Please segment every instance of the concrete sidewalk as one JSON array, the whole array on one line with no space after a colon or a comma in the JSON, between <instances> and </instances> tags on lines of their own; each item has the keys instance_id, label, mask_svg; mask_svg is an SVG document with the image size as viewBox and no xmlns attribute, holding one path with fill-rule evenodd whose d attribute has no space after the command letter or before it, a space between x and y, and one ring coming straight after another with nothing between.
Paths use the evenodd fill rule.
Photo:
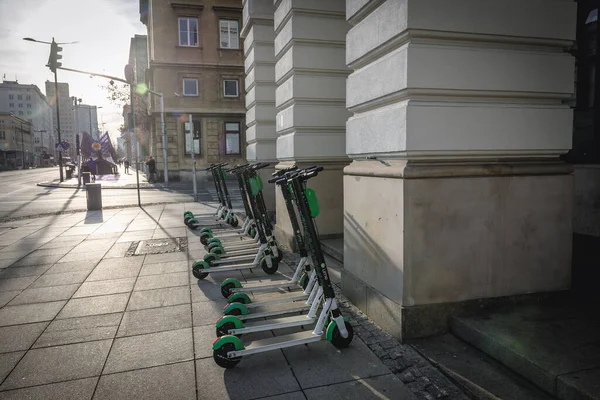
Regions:
<instances>
[{"instance_id":1,"label":"concrete sidewalk","mask_svg":"<svg viewBox=\"0 0 600 400\"><path fill-rule=\"evenodd\" d=\"M350 348L342 351L325 342L245 357L235 369L225 370L214 364L211 347L215 337L214 323L221 315L225 300L220 293L218 282L229 276L254 280L267 278L262 272L211 274L206 280L198 281L192 276L190 265L206 253L195 232L187 229L182 222L182 213L188 208L196 214L210 214L214 209L198 203L128 208L29 219L0 224L0 399L42 398L47 399L298 399L466 399L464 395L410 347L401 345L379 329L342 298L340 303L355 327L356 334ZM290 274L296 259L288 254L280 266L281 272ZM158 238L163 245L172 240L170 248L147 241Z\"/></svg>"}]
</instances>

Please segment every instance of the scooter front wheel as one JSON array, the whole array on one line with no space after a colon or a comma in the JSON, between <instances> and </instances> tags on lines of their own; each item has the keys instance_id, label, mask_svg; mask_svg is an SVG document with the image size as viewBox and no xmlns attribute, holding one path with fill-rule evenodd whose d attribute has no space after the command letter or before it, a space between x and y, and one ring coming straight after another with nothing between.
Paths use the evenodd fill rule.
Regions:
<instances>
[{"instance_id":1,"label":"scooter front wheel","mask_svg":"<svg viewBox=\"0 0 600 400\"><path fill-rule=\"evenodd\" d=\"M276 259L272 259L272 264L270 268L265 258L263 257L261 260L260 265L263 271L268 274L271 275L276 273L278 269L278 265L279 261Z\"/></svg>"},{"instance_id":2,"label":"scooter front wheel","mask_svg":"<svg viewBox=\"0 0 600 400\"><path fill-rule=\"evenodd\" d=\"M352 326L348 321L344 321L346 329L348 333L348 337L346 338L342 337L338 328L337 325L334 328L333 333L331 336L330 341L336 348L340 349L349 347L350 343L352 342L353 336L353 330ZM334 323L333 321L329 323Z\"/></svg>"},{"instance_id":3,"label":"scooter front wheel","mask_svg":"<svg viewBox=\"0 0 600 400\"><path fill-rule=\"evenodd\" d=\"M235 347L233 343L226 343L219 348L213 351L213 358L216 364L221 367L229 369L234 367L241 361L242 357L228 358L227 355L230 352L235 351Z\"/></svg>"},{"instance_id":4,"label":"scooter front wheel","mask_svg":"<svg viewBox=\"0 0 600 400\"><path fill-rule=\"evenodd\" d=\"M204 270L202 269L208 268L208 265L204 262L201 261L199 262L194 263L192 270L194 277L198 279L198 280L202 280L206 278L209 274L205 272L201 272Z\"/></svg>"}]
</instances>

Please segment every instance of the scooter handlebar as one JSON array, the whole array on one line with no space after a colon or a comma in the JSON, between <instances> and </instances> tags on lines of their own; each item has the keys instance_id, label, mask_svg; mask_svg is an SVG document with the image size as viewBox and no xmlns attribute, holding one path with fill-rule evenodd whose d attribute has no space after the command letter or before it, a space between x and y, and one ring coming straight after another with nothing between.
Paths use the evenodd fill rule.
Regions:
<instances>
[{"instance_id":1,"label":"scooter handlebar","mask_svg":"<svg viewBox=\"0 0 600 400\"><path fill-rule=\"evenodd\" d=\"M290 167L275 171L272 175L274 177L280 177L287 173L291 171L297 170L299 168L295 165Z\"/></svg>"}]
</instances>

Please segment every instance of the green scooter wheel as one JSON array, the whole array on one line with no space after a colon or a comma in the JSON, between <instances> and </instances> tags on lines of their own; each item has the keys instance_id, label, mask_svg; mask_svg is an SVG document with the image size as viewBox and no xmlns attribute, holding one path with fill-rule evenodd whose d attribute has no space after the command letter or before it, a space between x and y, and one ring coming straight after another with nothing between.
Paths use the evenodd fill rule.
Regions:
<instances>
[{"instance_id":1,"label":"green scooter wheel","mask_svg":"<svg viewBox=\"0 0 600 400\"><path fill-rule=\"evenodd\" d=\"M250 237L253 239L255 238L257 233L255 228L251 228L249 232Z\"/></svg>"},{"instance_id":2,"label":"green scooter wheel","mask_svg":"<svg viewBox=\"0 0 600 400\"><path fill-rule=\"evenodd\" d=\"M205 272L203 272L203 270L209 268L209 264L203 261L199 261L195 263L194 263L192 268L193 276L199 280L202 280L206 278L209 274Z\"/></svg>"},{"instance_id":3,"label":"green scooter wheel","mask_svg":"<svg viewBox=\"0 0 600 400\"><path fill-rule=\"evenodd\" d=\"M185 211L183 214L184 219L186 216L190 216L193 217L193 213L190 211Z\"/></svg>"},{"instance_id":4,"label":"green scooter wheel","mask_svg":"<svg viewBox=\"0 0 600 400\"><path fill-rule=\"evenodd\" d=\"M225 250L220 245L215 247L211 250L211 254L220 255L218 256L223 255L225 254Z\"/></svg>"},{"instance_id":5,"label":"green scooter wheel","mask_svg":"<svg viewBox=\"0 0 600 400\"><path fill-rule=\"evenodd\" d=\"M233 303L250 304L251 300L247 294L245 293L240 292L236 292L231 295L227 298L228 303Z\"/></svg>"},{"instance_id":6,"label":"green scooter wheel","mask_svg":"<svg viewBox=\"0 0 600 400\"><path fill-rule=\"evenodd\" d=\"M191 230L195 230L199 228L199 222L197 219L193 218L188 221L188 226Z\"/></svg>"},{"instance_id":7,"label":"green scooter wheel","mask_svg":"<svg viewBox=\"0 0 600 400\"><path fill-rule=\"evenodd\" d=\"M240 282L236 280L238 282L231 282L233 281L227 282L223 282L220 287L222 296L225 298L227 298L232 295L232 289L242 287L241 283Z\"/></svg>"},{"instance_id":8,"label":"green scooter wheel","mask_svg":"<svg viewBox=\"0 0 600 400\"><path fill-rule=\"evenodd\" d=\"M231 358L227 356L228 353L236 350L234 343L227 343L214 350L213 351L213 359L217 365L223 368L229 369L234 367L240 362L242 357Z\"/></svg>"},{"instance_id":9,"label":"green scooter wheel","mask_svg":"<svg viewBox=\"0 0 600 400\"><path fill-rule=\"evenodd\" d=\"M238 217L233 217L230 223L231 226L235 228L238 227L239 223L238 219L236 218Z\"/></svg>"},{"instance_id":10,"label":"green scooter wheel","mask_svg":"<svg viewBox=\"0 0 600 400\"><path fill-rule=\"evenodd\" d=\"M211 229L207 227L205 227L200 230L201 233L207 233L211 234L213 233Z\"/></svg>"},{"instance_id":11,"label":"green scooter wheel","mask_svg":"<svg viewBox=\"0 0 600 400\"><path fill-rule=\"evenodd\" d=\"M211 237L212 239L212 234L208 233L202 233L200 236L200 240L202 244L206 246L207 244Z\"/></svg>"},{"instance_id":12,"label":"green scooter wheel","mask_svg":"<svg viewBox=\"0 0 600 400\"><path fill-rule=\"evenodd\" d=\"M327 327L326 336L329 341L337 348L340 349L349 347L350 343L352 342L353 336L353 330L352 326L348 321L344 321L346 329L348 332L348 338L343 338L340 333L335 321L331 321Z\"/></svg>"},{"instance_id":13,"label":"green scooter wheel","mask_svg":"<svg viewBox=\"0 0 600 400\"><path fill-rule=\"evenodd\" d=\"M191 216L186 216L184 219L184 223L186 226L190 226L189 225L190 220L195 219Z\"/></svg>"},{"instance_id":14,"label":"green scooter wheel","mask_svg":"<svg viewBox=\"0 0 600 400\"><path fill-rule=\"evenodd\" d=\"M304 272L299 280L299 284L302 289L305 290L308 284L309 280L309 275Z\"/></svg>"},{"instance_id":15,"label":"green scooter wheel","mask_svg":"<svg viewBox=\"0 0 600 400\"><path fill-rule=\"evenodd\" d=\"M212 242L211 244L210 240L207 247L206 245L206 248L208 252L212 252L212 250L218 248L218 247L222 247L221 244L221 243Z\"/></svg>"}]
</instances>

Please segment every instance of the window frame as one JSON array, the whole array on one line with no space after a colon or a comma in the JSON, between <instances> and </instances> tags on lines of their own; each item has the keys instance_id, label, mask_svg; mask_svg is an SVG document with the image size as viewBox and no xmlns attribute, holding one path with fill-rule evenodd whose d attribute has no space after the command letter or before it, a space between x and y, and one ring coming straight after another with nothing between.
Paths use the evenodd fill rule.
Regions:
<instances>
[{"instance_id":1,"label":"window frame","mask_svg":"<svg viewBox=\"0 0 600 400\"><path fill-rule=\"evenodd\" d=\"M198 79L196 78L184 78L186 77L182 78L182 92L183 96L188 97L197 97L199 96L198 83ZM186 86L185 83L186 80L193 81L195 81L195 94L186 94L185 91Z\"/></svg>"},{"instance_id":2,"label":"window frame","mask_svg":"<svg viewBox=\"0 0 600 400\"><path fill-rule=\"evenodd\" d=\"M219 49L236 50L240 50L240 23L238 19L232 18L223 17L219 18L219 22L218 26L219 32ZM237 47L231 47L231 23L235 23L237 27ZM227 39L228 46L226 47L222 46L222 40L221 23L223 22L227 22Z\"/></svg>"},{"instance_id":3,"label":"window frame","mask_svg":"<svg viewBox=\"0 0 600 400\"><path fill-rule=\"evenodd\" d=\"M200 38L199 19L198 17L184 16L178 16L177 20L178 40L178 46L183 47L200 47ZM196 20L196 44L190 44L190 33L191 35L190 26L190 20ZM180 26L182 20L186 20L187 44L182 44L182 32Z\"/></svg>"},{"instance_id":4,"label":"window frame","mask_svg":"<svg viewBox=\"0 0 600 400\"><path fill-rule=\"evenodd\" d=\"M192 137L192 151L188 151L188 147L189 141L188 134L186 130L186 126L190 121L183 121L184 145L184 152L186 156L191 156L193 150L195 156L202 157L202 120L195 120L192 116L192 120L194 132L198 132L197 137ZM195 152L194 145L197 140L198 144L198 152Z\"/></svg>"},{"instance_id":5,"label":"window frame","mask_svg":"<svg viewBox=\"0 0 600 400\"><path fill-rule=\"evenodd\" d=\"M224 129L224 150L225 156L242 156L242 137L241 133L242 129L242 125L240 121L225 120L223 125ZM228 143L227 138L231 134L238 134L238 153L232 153L228 152L227 143ZM227 129L227 124L237 124L237 130L235 131Z\"/></svg>"},{"instance_id":6,"label":"window frame","mask_svg":"<svg viewBox=\"0 0 600 400\"><path fill-rule=\"evenodd\" d=\"M240 84L239 79L223 79L223 97L228 98L240 98L239 85ZM232 81L236 82L236 95L227 95L226 90L226 82L229 82L227 81Z\"/></svg>"}]
</instances>

